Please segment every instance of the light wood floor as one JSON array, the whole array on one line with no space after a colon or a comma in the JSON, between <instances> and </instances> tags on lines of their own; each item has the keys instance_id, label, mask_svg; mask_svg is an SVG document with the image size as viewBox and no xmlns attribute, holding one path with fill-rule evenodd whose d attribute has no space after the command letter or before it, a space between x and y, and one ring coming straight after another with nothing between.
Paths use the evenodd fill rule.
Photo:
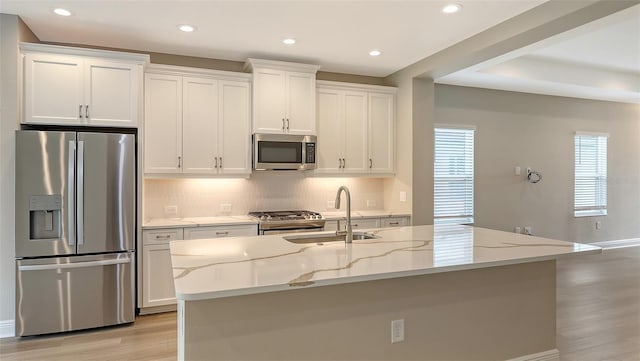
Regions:
<instances>
[{"instance_id":1,"label":"light wood floor","mask_svg":"<svg viewBox=\"0 0 640 361\"><path fill-rule=\"evenodd\" d=\"M640 247L609 250L600 255L575 257L558 261L557 294L557 346L561 353L561 361L640 361ZM176 360L176 313L172 313L138 317L133 326L122 326L50 336L0 340L0 361L18 360L92 360Z\"/></svg>"}]
</instances>

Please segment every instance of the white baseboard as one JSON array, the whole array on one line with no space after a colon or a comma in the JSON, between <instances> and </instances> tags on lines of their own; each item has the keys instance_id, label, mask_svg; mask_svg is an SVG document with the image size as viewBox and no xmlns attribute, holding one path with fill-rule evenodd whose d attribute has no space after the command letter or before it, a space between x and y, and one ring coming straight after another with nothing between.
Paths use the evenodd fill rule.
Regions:
<instances>
[{"instance_id":1,"label":"white baseboard","mask_svg":"<svg viewBox=\"0 0 640 361\"><path fill-rule=\"evenodd\" d=\"M595 242L589 244L600 247L604 249L609 249L624 248L629 247L640 246L640 238L634 238L630 239L614 240L607 241Z\"/></svg>"},{"instance_id":2,"label":"white baseboard","mask_svg":"<svg viewBox=\"0 0 640 361\"><path fill-rule=\"evenodd\" d=\"M559 361L560 357L560 352L556 349L546 351L514 358L507 360L508 361Z\"/></svg>"},{"instance_id":3,"label":"white baseboard","mask_svg":"<svg viewBox=\"0 0 640 361\"><path fill-rule=\"evenodd\" d=\"M14 320L1 320L0 323L0 338L5 338L14 337L15 335L15 324Z\"/></svg>"}]
</instances>

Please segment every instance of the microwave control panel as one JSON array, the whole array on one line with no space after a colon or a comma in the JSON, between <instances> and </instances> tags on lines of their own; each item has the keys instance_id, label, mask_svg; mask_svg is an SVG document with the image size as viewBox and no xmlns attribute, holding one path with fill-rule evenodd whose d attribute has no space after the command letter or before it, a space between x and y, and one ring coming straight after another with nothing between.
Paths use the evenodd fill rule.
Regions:
<instances>
[{"instance_id":1,"label":"microwave control panel","mask_svg":"<svg viewBox=\"0 0 640 361\"><path fill-rule=\"evenodd\" d=\"M306 159L305 163L310 164L316 163L315 162L315 143L305 143L306 145Z\"/></svg>"}]
</instances>

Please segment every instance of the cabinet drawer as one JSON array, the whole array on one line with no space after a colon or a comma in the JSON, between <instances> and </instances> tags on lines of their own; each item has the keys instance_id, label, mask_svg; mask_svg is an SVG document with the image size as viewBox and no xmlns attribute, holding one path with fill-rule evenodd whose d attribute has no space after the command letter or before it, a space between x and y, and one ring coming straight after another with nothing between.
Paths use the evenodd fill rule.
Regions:
<instances>
[{"instance_id":1,"label":"cabinet drawer","mask_svg":"<svg viewBox=\"0 0 640 361\"><path fill-rule=\"evenodd\" d=\"M363 229L376 228L380 228L380 223L379 219L353 219L352 222L352 228L355 229ZM340 227L344 227L344 225L346 221L341 221L340 223Z\"/></svg>"},{"instance_id":2,"label":"cabinet drawer","mask_svg":"<svg viewBox=\"0 0 640 361\"><path fill-rule=\"evenodd\" d=\"M233 226L210 226L190 228L185 228L184 233L185 239L196 239L213 238L228 237L251 236L257 236L257 225L235 225Z\"/></svg>"},{"instance_id":3,"label":"cabinet drawer","mask_svg":"<svg viewBox=\"0 0 640 361\"><path fill-rule=\"evenodd\" d=\"M400 227L407 226L408 222L407 218L405 217L393 217L391 218L382 218L381 221L381 227L385 228L392 227Z\"/></svg>"},{"instance_id":4,"label":"cabinet drawer","mask_svg":"<svg viewBox=\"0 0 640 361\"><path fill-rule=\"evenodd\" d=\"M183 234L183 228L171 228L169 229L143 230L143 244L167 244L171 241L176 240L180 240L184 239Z\"/></svg>"}]
</instances>

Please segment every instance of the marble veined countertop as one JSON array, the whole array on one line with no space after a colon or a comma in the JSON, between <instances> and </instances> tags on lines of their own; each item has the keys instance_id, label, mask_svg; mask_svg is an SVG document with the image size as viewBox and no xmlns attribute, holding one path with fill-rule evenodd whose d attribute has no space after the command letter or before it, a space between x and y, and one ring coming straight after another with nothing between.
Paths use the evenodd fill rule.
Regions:
<instances>
[{"instance_id":1,"label":"marble veined countertop","mask_svg":"<svg viewBox=\"0 0 640 361\"><path fill-rule=\"evenodd\" d=\"M175 241L171 242L171 257L176 295L179 300L199 300L312 287L480 268L547 260L579 253L600 253L602 249L593 246L468 226L450 225L446 226L421 226L370 230L380 238L367 240L356 240L350 245L340 242L297 244L288 242L279 235Z\"/></svg>"},{"instance_id":2,"label":"marble veined countertop","mask_svg":"<svg viewBox=\"0 0 640 361\"><path fill-rule=\"evenodd\" d=\"M207 226L224 225L255 224L259 223L256 219L245 215L238 215L234 216L223 216L201 217L177 218L159 218L149 220L143 223L142 228L147 229L169 228L176 227L190 227ZM411 216L411 213L403 213L380 210L364 210L362 211L352 211L352 218L379 218L390 217ZM343 211L335 211L331 212L320 212L326 220L341 220L346 218L346 213Z\"/></svg>"},{"instance_id":3,"label":"marble veined countertop","mask_svg":"<svg viewBox=\"0 0 640 361\"><path fill-rule=\"evenodd\" d=\"M258 224L258 222L255 218L247 216L224 216L202 217L176 218L151 219L143 223L142 228L145 229L169 228L178 227L193 227L204 226L227 225Z\"/></svg>"}]
</instances>

